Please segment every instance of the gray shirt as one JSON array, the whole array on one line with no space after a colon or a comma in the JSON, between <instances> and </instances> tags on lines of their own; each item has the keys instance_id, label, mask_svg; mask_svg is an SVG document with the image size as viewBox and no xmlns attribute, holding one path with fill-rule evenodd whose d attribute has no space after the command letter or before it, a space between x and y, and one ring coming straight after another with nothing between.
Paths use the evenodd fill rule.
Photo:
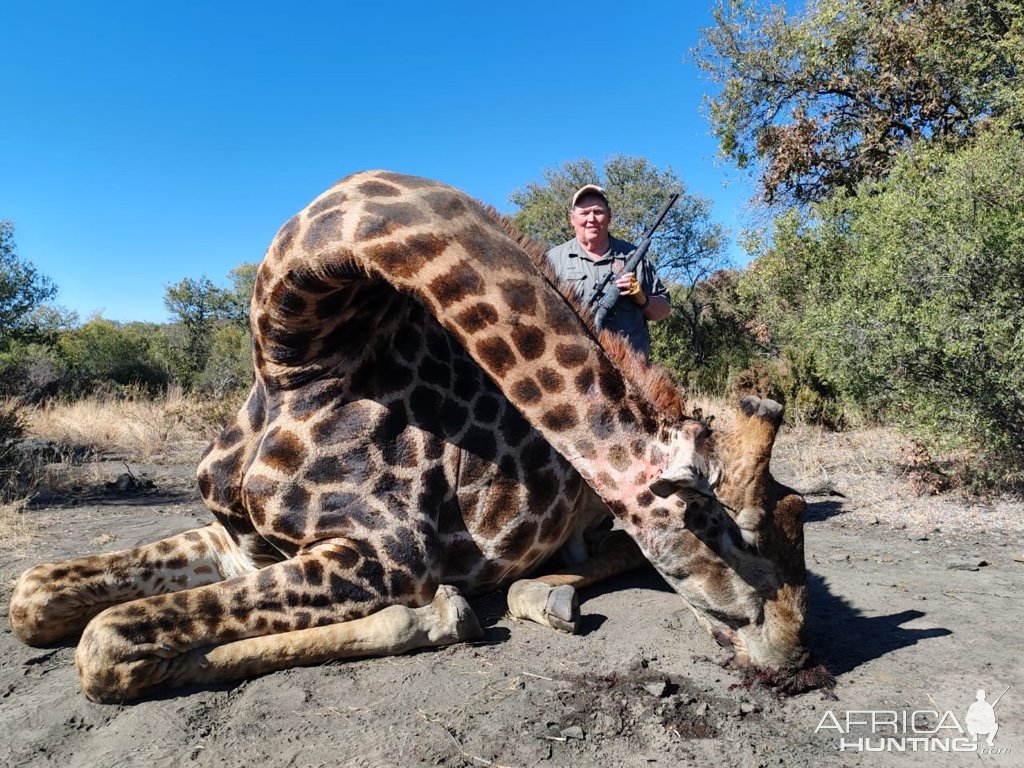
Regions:
<instances>
[{"instance_id":1,"label":"gray shirt","mask_svg":"<svg viewBox=\"0 0 1024 768\"><path fill-rule=\"evenodd\" d=\"M610 236L610 249L601 259L594 261L588 256L576 238L570 240L548 251L547 257L559 278L572 285L576 296L585 302L607 273L615 274L623 268L625 259L636 247L631 244ZM621 297L605 317L604 327L624 335L635 349L650 357L650 340L646 318L637 304L627 297ZM646 258L640 260L635 270L636 278L647 297L659 296L669 301L669 293Z\"/></svg>"}]
</instances>

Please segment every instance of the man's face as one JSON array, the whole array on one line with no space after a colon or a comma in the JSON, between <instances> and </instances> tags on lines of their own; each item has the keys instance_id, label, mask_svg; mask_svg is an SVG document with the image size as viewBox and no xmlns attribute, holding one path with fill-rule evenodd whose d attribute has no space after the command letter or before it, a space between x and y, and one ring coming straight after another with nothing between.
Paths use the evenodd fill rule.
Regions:
<instances>
[{"instance_id":1,"label":"man's face","mask_svg":"<svg viewBox=\"0 0 1024 768\"><path fill-rule=\"evenodd\" d=\"M570 217L577 239L586 246L593 244L601 244L606 240L611 219L611 215L606 203L598 194L586 194L578 200L576 206L572 208Z\"/></svg>"}]
</instances>

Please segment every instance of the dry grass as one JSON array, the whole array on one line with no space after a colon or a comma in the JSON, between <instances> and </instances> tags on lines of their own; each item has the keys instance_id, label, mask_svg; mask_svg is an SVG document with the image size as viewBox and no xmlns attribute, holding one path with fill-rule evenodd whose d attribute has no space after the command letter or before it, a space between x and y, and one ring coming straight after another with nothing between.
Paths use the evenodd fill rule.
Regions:
<instances>
[{"instance_id":1,"label":"dry grass","mask_svg":"<svg viewBox=\"0 0 1024 768\"><path fill-rule=\"evenodd\" d=\"M210 419L211 408L220 409L220 404L209 404L187 397L178 388L171 388L166 394L156 398L95 395L69 402L52 402L27 411L26 418L29 434L57 445L105 455L115 455L134 461L171 458L183 449L206 443L219 431L221 425Z\"/></svg>"},{"instance_id":2,"label":"dry grass","mask_svg":"<svg viewBox=\"0 0 1024 768\"><path fill-rule=\"evenodd\" d=\"M26 514L29 501L26 497L7 502L0 502L0 549L15 551L25 546L38 534L38 527L29 521Z\"/></svg>"}]
</instances>

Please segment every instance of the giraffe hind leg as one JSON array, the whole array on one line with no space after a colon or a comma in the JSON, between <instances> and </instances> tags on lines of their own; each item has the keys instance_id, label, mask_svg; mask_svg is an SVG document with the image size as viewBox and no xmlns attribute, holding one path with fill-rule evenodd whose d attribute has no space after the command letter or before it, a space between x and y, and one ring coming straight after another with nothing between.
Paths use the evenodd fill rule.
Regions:
<instances>
[{"instance_id":1,"label":"giraffe hind leg","mask_svg":"<svg viewBox=\"0 0 1024 768\"><path fill-rule=\"evenodd\" d=\"M9 617L13 633L25 643L35 646L51 644L80 633L92 618L110 606L149 596L168 593L212 583L237 575L251 567L225 530L217 523L136 548L36 566L24 572L17 581L9 603Z\"/></svg>"}]
</instances>

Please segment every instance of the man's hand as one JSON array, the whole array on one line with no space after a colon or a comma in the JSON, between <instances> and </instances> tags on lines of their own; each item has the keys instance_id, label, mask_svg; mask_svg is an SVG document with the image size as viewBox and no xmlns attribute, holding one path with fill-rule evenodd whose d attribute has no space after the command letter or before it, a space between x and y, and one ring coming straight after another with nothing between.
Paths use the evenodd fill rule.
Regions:
<instances>
[{"instance_id":1,"label":"man's hand","mask_svg":"<svg viewBox=\"0 0 1024 768\"><path fill-rule=\"evenodd\" d=\"M644 307L648 304L648 298L640 286L635 274L627 274L619 277L616 281L616 285L619 289L620 295L627 296L639 306Z\"/></svg>"}]
</instances>

